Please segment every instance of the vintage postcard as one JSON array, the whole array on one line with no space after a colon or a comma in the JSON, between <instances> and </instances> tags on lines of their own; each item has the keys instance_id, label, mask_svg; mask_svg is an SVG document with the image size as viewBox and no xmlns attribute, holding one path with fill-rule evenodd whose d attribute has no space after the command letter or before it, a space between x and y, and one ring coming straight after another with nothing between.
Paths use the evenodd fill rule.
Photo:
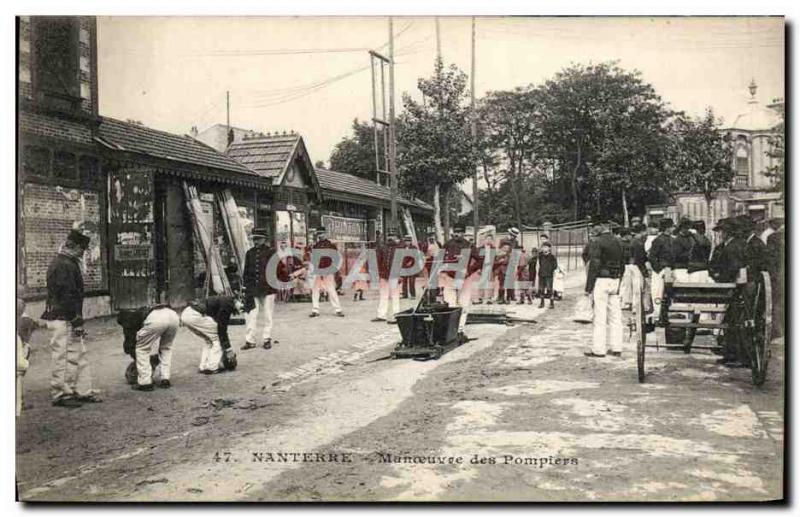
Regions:
<instances>
[{"instance_id":1,"label":"vintage postcard","mask_svg":"<svg viewBox=\"0 0 800 517\"><path fill-rule=\"evenodd\" d=\"M16 491L21 502L767 502L784 501L785 140L785 21L783 17L585 17L467 16L273 17L41 16L17 15Z\"/></svg>"}]
</instances>

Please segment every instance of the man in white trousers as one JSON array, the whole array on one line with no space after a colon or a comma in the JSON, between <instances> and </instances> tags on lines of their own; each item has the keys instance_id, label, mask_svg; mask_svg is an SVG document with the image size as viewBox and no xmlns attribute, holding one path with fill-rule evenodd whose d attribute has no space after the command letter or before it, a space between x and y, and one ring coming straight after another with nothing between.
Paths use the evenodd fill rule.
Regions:
<instances>
[{"instance_id":1,"label":"man in white trousers","mask_svg":"<svg viewBox=\"0 0 800 517\"><path fill-rule=\"evenodd\" d=\"M227 329L232 315L239 312L241 304L237 303L233 297L227 296L212 296L202 300L194 301L184 309L181 315L181 323L191 331L203 340L199 369L200 373L207 374L215 374L227 370L233 370L236 366L236 355L231 348Z\"/></svg>"},{"instance_id":2,"label":"man in white trousers","mask_svg":"<svg viewBox=\"0 0 800 517\"><path fill-rule=\"evenodd\" d=\"M597 230L599 236L589 249L589 267L585 291L592 294L594 304L593 335L591 348L583 353L588 357L603 357L607 354L617 357L621 356L623 331L622 326L622 314L620 296L620 281L623 271L623 254L621 245L606 226L602 225Z\"/></svg>"},{"instance_id":3,"label":"man in white trousers","mask_svg":"<svg viewBox=\"0 0 800 517\"><path fill-rule=\"evenodd\" d=\"M326 228L320 226L315 233L317 241L312 248L310 260L311 260L312 296L312 311L309 317L319 317L319 308L320 290L324 289L335 312L335 316L342 317L346 316L342 310L336 288L335 273L324 271L332 267L333 261L331 257L323 255L316 256L315 249L319 254L323 250L331 250L338 253L338 249L335 244L328 240ZM324 272L322 274L316 274L319 269Z\"/></svg>"},{"instance_id":4,"label":"man in white trousers","mask_svg":"<svg viewBox=\"0 0 800 517\"><path fill-rule=\"evenodd\" d=\"M253 230L252 235L254 246L246 252L243 274L244 302L244 309L246 313L246 333L245 344L241 350L245 350L261 347L265 349L271 349L273 342L271 336L273 325L273 318L276 296L279 286L271 284L267 272L267 268L276 252L268 243L268 231L262 227ZM284 262L276 260L274 264L275 270L275 278L283 282L288 281Z\"/></svg>"},{"instance_id":5,"label":"man in white trousers","mask_svg":"<svg viewBox=\"0 0 800 517\"><path fill-rule=\"evenodd\" d=\"M50 345L52 370L51 385L51 401L53 406L69 407L74 408L88 402L103 402L93 388L83 337L84 335L82 312L83 296L83 285L81 260L90 242L90 238L75 230L71 230L62 248L52 261L47 272L47 295L46 310L42 316L52 333Z\"/></svg>"},{"instance_id":6,"label":"man in white trousers","mask_svg":"<svg viewBox=\"0 0 800 517\"><path fill-rule=\"evenodd\" d=\"M462 334L464 333L467 317L471 306L473 289L476 283L474 276L482 268L483 260L479 255L476 247L465 238L465 225L458 224L453 227L453 237L444 244L444 264L451 268L460 261L463 251L467 250L468 257L465 264L463 264L465 270L457 272L450 269L438 273L438 286L443 289L443 300L451 307L458 306L462 308L458 331Z\"/></svg>"},{"instance_id":7,"label":"man in white trousers","mask_svg":"<svg viewBox=\"0 0 800 517\"><path fill-rule=\"evenodd\" d=\"M371 321L376 322L386 321L391 324L396 322L395 318L395 314L400 311L400 298L401 282L399 277L391 277L393 263L396 251L401 246L399 242L399 235L397 231L393 229L388 229L386 236L386 242L378 245L376 250L377 254L378 273L379 281L379 299L376 317ZM391 300L391 312L388 314L390 298Z\"/></svg>"},{"instance_id":8,"label":"man in white trousers","mask_svg":"<svg viewBox=\"0 0 800 517\"><path fill-rule=\"evenodd\" d=\"M149 312L144 320L142 327L136 332L136 345L135 352L137 375L137 383L132 385L132 389L140 391L153 391L154 387L153 378L154 365L153 356L158 356L157 366L160 378L159 384L160 388L171 388L170 378L171 372L172 346L180 323L179 315L167 305L156 305Z\"/></svg>"}]
</instances>

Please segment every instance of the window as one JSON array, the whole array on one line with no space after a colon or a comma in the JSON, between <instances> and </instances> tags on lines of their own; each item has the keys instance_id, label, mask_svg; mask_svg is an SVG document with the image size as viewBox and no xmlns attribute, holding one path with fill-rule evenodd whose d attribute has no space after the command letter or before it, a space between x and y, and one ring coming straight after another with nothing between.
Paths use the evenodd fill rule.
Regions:
<instances>
[{"instance_id":1,"label":"window","mask_svg":"<svg viewBox=\"0 0 800 517\"><path fill-rule=\"evenodd\" d=\"M48 149L34 146L26 146L23 151L22 166L24 176L48 177L50 169L50 152Z\"/></svg>"},{"instance_id":2,"label":"window","mask_svg":"<svg viewBox=\"0 0 800 517\"><path fill-rule=\"evenodd\" d=\"M56 151L53 157L53 174L54 178L75 180L78 179L78 173L76 157L74 154L68 152Z\"/></svg>"},{"instance_id":3,"label":"window","mask_svg":"<svg viewBox=\"0 0 800 517\"><path fill-rule=\"evenodd\" d=\"M95 157L89 156L82 156L79 160L78 169L80 178L85 181L91 181L96 179L99 175L99 162Z\"/></svg>"},{"instance_id":4,"label":"window","mask_svg":"<svg viewBox=\"0 0 800 517\"><path fill-rule=\"evenodd\" d=\"M72 17L56 17L44 16L31 18L33 28L35 65L35 90L42 100L52 107L74 110L79 107L80 97L79 58L78 41L79 37L78 18Z\"/></svg>"}]
</instances>

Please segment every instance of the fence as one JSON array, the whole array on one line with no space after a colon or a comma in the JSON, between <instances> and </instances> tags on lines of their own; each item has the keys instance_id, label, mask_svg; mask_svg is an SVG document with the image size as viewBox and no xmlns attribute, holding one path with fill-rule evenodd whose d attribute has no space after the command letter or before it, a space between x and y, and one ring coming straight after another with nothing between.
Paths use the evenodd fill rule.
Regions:
<instances>
[{"instance_id":1,"label":"fence","mask_svg":"<svg viewBox=\"0 0 800 517\"><path fill-rule=\"evenodd\" d=\"M522 245L527 250L538 248L543 241L542 236L546 235L552 247L552 252L557 257L561 270L568 271L583 268L583 263L581 255L589 239L589 220L583 220L552 225L546 224L541 227L525 227L522 231Z\"/></svg>"}]
</instances>

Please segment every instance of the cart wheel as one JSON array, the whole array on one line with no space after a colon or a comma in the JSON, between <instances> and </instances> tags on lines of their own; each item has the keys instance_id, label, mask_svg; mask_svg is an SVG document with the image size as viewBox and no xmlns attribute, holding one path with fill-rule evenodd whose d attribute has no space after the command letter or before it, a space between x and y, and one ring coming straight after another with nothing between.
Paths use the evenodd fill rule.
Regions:
<instances>
[{"instance_id":1,"label":"cart wheel","mask_svg":"<svg viewBox=\"0 0 800 517\"><path fill-rule=\"evenodd\" d=\"M639 293L634 297L633 304L633 315L635 319L635 332L637 352L637 359L638 379L641 384L645 381L645 356L646 336L644 302L644 284L639 278L638 289L634 289Z\"/></svg>"},{"instance_id":2,"label":"cart wheel","mask_svg":"<svg viewBox=\"0 0 800 517\"><path fill-rule=\"evenodd\" d=\"M752 382L756 386L761 386L766 380L767 369L770 352L769 347L772 328L772 297L769 273L763 272L761 276L755 283L755 296L751 303L747 303L746 307L744 335L746 339L745 344L748 348L751 361Z\"/></svg>"}]
</instances>

